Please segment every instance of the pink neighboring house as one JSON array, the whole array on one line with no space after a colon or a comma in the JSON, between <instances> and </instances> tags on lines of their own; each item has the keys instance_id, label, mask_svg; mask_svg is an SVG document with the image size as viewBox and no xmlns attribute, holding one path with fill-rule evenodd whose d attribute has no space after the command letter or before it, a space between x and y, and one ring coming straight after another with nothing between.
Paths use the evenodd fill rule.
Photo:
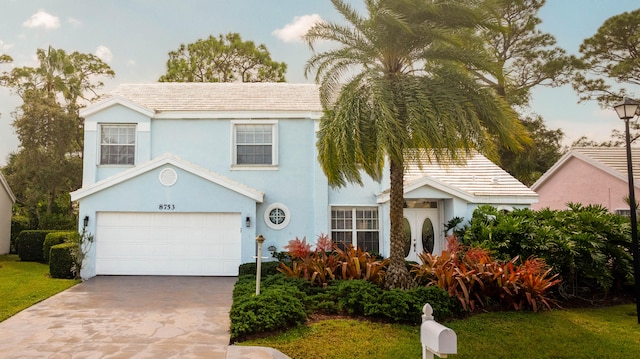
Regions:
<instances>
[{"instance_id":1,"label":"pink neighboring house","mask_svg":"<svg viewBox=\"0 0 640 359\"><path fill-rule=\"evenodd\" d=\"M629 193L627 175L626 148L586 147L577 147L572 149L566 154L537 181L530 188L539 194L539 202L531 205L532 209L548 208L553 209L567 209L566 204L570 202L585 204L599 204L607 208L613 213L629 214L629 205L625 200ZM640 149L632 148L634 183L636 190L636 201L639 197L640 173Z\"/></svg>"}]
</instances>

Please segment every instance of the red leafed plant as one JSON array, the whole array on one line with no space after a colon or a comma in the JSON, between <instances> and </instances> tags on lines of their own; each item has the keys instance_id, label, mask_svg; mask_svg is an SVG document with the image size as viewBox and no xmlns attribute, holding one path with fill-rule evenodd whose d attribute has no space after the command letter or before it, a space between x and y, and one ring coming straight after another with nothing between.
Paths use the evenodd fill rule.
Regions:
<instances>
[{"instance_id":1,"label":"red leafed plant","mask_svg":"<svg viewBox=\"0 0 640 359\"><path fill-rule=\"evenodd\" d=\"M311 245L306 242L306 236L301 241L297 236L294 240L290 240L286 246L284 247L288 252L292 259L305 258L311 254Z\"/></svg>"},{"instance_id":2,"label":"red leafed plant","mask_svg":"<svg viewBox=\"0 0 640 359\"><path fill-rule=\"evenodd\" d=\"M325 252L329 252L333 251L333 242L331 238L327 235L323 233L321 233L318 237L316 241L316 250L319 251Z\"/></svg>"},{"instance_id":3,"label":"red leafed plant","mask_svg":"<svg viewBox=\"0 0 640 359\"><path fill-rule=\"evenodd\" d=\"M306 242L306 238L291 240L285 248L292 259L290 266L283 262L280 263L278 270L285 275L291 277L303 278L310 281L313 285L326 286L329 280L339 279L363 279L377 284L381 283L384 278L387 260L377 260L368 253L352 246L345 250L336 247L328 235L320 234L316 243L315 250L311 252L311 246Z\"/></svg>"},{"instance_id":4,"label":"red leafed plant","mask_svg":"<svg viewBox=\"0 0 640 359\"><path fill-rule=\"evenodd\" d=\"M422 264L414 264L411 271L420 285L435 285L445 290L452 296L457 298L464 309L474 311L478 304L483 307L487 298L492 298L517 310L521 310L528 306L536 312L543 306L550 308L558 303L549 296L549 290L561 281L555 275L551 275L551 271L542 259L532 257L528 259L521 265L516 265L518 256L505 263L494 260L486 249L472 247L468 248L460 245L454 237L448 237L447 249L443 251L440 256L424 252L419 255Z\"/></svg>"}]
</instances>

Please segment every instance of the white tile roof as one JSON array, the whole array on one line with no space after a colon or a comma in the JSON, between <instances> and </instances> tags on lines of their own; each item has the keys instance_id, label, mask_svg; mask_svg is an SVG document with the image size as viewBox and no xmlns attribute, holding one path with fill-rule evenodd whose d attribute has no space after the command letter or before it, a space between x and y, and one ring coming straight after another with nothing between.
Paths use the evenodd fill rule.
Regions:
<instances>
[{"instance_id":1,"label":"white tile roof","mask_svg":"<svg viewBox=\"0 0 640 359\"><path fill-rule=\"evenodd\" d=\"M531 186L534 190L540 186L547 180L571 158L577 158L617 177L626 182L628 178L627 170L626 147L574 147L560 159L539 179ZM634 184L638 187L640 183L640 148L635 148L631 147L634 180Z\"/></svg>"},{"instance_id":2,"label":"white tile roof","mask_svg":"<svg viewBox=\"0 0 640 359\"><path fill-rule=\"evenodd\" d=\"M413 183L423 181L424 178L430 178L450 188L455 189L476 198L483 197L515 197L537 199L537 194L501 168L479 153L473 153L464 164L446 163L431 163L427 160L422 160L422 167L415 161L405 163L405 188L410 187Z\"/></svg>"},{"instance_id":3,"label":"white tile roof","mask_svg":"<svg viewBox=\"0 0 640 359\"><path fill-rule=\"evenodd\" d=\"M220 111L322 111L319 97L318 86L313 84L267 83L151 83L147 84L122 84L107 95L122 97L157 112L197 112Z\"/></svg>"}]
</instances>

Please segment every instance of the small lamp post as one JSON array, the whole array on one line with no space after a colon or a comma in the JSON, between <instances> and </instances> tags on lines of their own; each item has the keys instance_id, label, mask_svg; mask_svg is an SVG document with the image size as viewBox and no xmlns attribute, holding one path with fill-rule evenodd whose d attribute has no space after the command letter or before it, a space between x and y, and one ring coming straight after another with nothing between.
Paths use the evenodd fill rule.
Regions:
<instances>
[{"instance_id":1,"label":"small lamp post","mask_svg":"<svg viewBox=\"0 0 640 359\"><path fill-rule=\"evenodd\" d=\"M257 247L257 252L256 275L256 295L260 295L261 270L262 260L262 249L263 243L266 239L261 234L256 237Z\"/></svg>"},{"instance_id":2,"label":"small lamp post","mask_svg":"<svg viewBox=\"0 0 640 359\"><path fill-rule=\"evenodd\" d=\"M637 220L637 211L635 197L635 190L632 165L632 160L630 142L629 120L633 118L638 113L640 106L640 102L625 97L622 101L614 106L619 118L625 122L625 128L626 150L630 208L631 231L632 241L632 252L634 260L634 270L635 286L634 284L637 316L638 323L640 324L640 259L638 239Z\"/></svg>"}]
</instances>

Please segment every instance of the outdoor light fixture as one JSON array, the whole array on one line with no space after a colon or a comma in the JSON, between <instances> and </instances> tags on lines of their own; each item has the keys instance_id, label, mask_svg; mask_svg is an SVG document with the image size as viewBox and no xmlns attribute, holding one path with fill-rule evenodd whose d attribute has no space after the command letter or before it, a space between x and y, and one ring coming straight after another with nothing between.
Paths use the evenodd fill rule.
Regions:
<instances>
[{"instance_id":1,"label":"outdoor light fixture","mask_svg":"<svg viewBox=\"0 0 640 359\"><path fill-rule=\"evenodd\" d=\"M625 136L628 178L630 211L631 228L632 244L632 251L634 262L635 293L637 317L638 322L640 325L640 258L638 241L637 218L637 211L635 197L635 191L632 160L630 142L629 120L637 114L640 107L640 102L630 99L625 97L622 102L618 103L614 107L620 119L624 120L625 124Z\"/></svg>"},{"instance_id":2,"label":"outdoor light fixture","mask_svg":"<svg viewBox=\"0 0 640 359\"><path fill-rule=\"evenodd\" d=\"M250 227L251 223L251 218L248 216L247 216L245 221L246 227Z\"/></svg>"},{"instance_id":3,"label":"outdoor light fixture","mask_svg":"<svg viewBox=\"0 0 640 359\"><path fill-rule=\"evenodd\" d=\"M83 220L83 226L86 227L88 226L89 221L89 217L88 215L84 217Z\"/></svg>"}]
</instances>

